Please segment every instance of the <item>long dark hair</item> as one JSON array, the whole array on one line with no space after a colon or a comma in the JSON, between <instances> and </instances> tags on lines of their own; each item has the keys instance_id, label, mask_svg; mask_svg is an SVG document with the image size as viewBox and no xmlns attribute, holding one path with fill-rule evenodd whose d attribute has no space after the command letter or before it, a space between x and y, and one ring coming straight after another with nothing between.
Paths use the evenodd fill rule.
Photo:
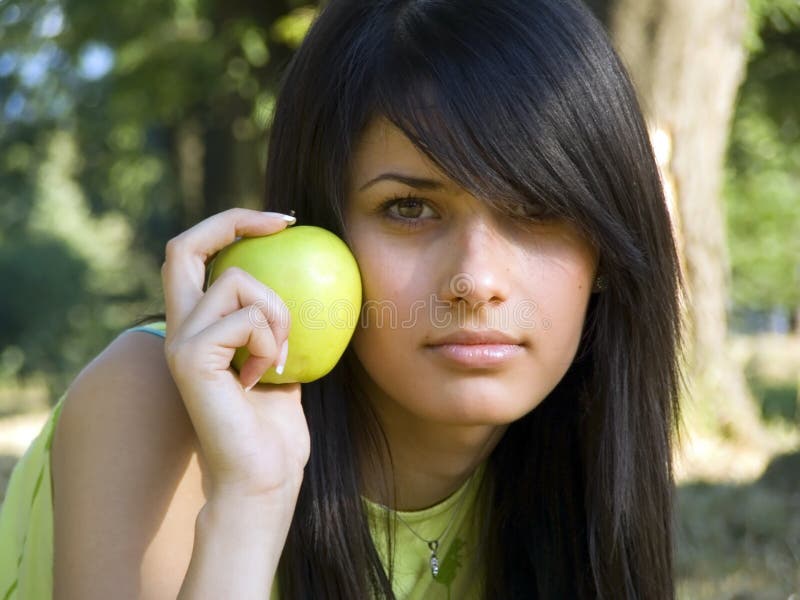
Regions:
<instances>
[{"instance_id":1,"label":"long dark hair","mask_svg":"<svg viewBox=\"0 0 800 600\"><path fill-rule=\"evenodd\" d=\"M299 223L323 226L345 236L343 209L350 157L360 134L375 116L386 116L451 178L467 190L502 210L526 202L570 220L596 245L608 289L591 297L577 357L560 383L536 409L510 426L488 461L485 598L671 598L674 594L672 566L672 443L678 417L681 279L666 206L643 119L631 85L601 26L578 0L329 0L285 71L271 129L266 184L267 209L295 213ZM303 387L303 403L312 437L312 451L278 574L282 598L392 598L391 580L374 547L360 495L359 458L382 444L381 430L351 381L353 355L349 350L331 374Z\"/></svg>"}]
</instances>

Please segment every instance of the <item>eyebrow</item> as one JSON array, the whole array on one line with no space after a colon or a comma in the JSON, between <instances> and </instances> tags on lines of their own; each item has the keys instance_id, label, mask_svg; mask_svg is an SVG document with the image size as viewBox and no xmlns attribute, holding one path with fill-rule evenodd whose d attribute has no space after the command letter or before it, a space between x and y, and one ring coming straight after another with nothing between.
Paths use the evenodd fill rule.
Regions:
<instances>
[{"instance_id":1,"label":"eyebrow","mask_svg":"<svg viewBox=\"0 0 800 600\"><path fill-rule=\"evenodd\" d=\"M414 177L392 172L386 172L372 179L359 188L360 192L380 181L387 180L396 181L403 184L420 189L435 190L440 190L446 188L442 182L437 180Z\"/></svg>"}]
</instances>

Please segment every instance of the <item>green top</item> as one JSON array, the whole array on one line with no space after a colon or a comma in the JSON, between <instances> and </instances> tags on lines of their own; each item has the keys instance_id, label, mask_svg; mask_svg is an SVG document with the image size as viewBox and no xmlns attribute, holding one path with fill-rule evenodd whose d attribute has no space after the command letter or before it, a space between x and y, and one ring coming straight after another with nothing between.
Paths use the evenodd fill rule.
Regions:
<instances>
[{"instance_id":1,"label":"green top","mask_svg":"<svg viewBox=\"0 0 800 600\"><path fill-rule=\"evenodd\" d=\"M364 498L374 542L388 572L389 561L386 539L386 515L399 516L400 520L394 518L393 588L398 600L468 599L481 597L482 562L478 552L478 516L474 510L479 480L486 465L481 465L475 475L452 495L434 506L418 511L391 511ZM0 600L43 600L52 598L53 530L52 484L50 465L50 452L53 435L66 392L56 404L41 431L18 462L12 473L0 513ZM440 566L437 578L431 576L430 553L426 543L413 534L411 528L423 539L431 540L446 530L437 552ZM162 322L133 328L128 331L144 331L164 337L166 325ZM277 581L270 598L277 600Z\"/></svg>"}]
</instances>

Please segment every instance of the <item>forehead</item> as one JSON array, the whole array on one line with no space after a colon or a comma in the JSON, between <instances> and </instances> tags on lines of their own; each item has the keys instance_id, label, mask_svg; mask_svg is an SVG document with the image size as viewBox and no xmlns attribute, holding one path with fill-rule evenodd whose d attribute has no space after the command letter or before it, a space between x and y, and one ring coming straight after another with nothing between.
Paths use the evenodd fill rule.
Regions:
<instances>
[{"instance_id":1,"label":"forehead","mask_svg":"<svg viewBox=\"0 0 800 600\"><path fill-rule=\"evenodd\" d=\"M351 162L350 177L352 185L356 189L386 171L425 176L441 180L449 186L453 185L435 164L397 127L384 117L377 117L371 121L357 141Z\"/></svg>"}]
</instances>

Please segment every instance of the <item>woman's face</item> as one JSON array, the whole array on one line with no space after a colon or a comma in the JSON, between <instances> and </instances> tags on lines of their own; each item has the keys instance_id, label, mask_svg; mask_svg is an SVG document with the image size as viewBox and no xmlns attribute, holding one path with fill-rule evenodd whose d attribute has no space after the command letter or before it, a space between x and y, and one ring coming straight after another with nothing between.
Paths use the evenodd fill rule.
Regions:
<instances>
[{"instance_id":1,"label":"woman's face","mask_svg":"<svg viewBox=\"0 0 800 600\"><path fill-rule=\"evenodd\" d=\"M570 366L579 343L597 262L596 251L575 229L563 222L530 223L499 213L446 178L404 134L385 119L374 120L356 146L345 209L346 233L362 274L365 306L351 344L363 368L363 383L372 403L390 403L394 409L429 422L466 425L511 423L531 410L552 390Z\"/></svg>"}]
</instances>

